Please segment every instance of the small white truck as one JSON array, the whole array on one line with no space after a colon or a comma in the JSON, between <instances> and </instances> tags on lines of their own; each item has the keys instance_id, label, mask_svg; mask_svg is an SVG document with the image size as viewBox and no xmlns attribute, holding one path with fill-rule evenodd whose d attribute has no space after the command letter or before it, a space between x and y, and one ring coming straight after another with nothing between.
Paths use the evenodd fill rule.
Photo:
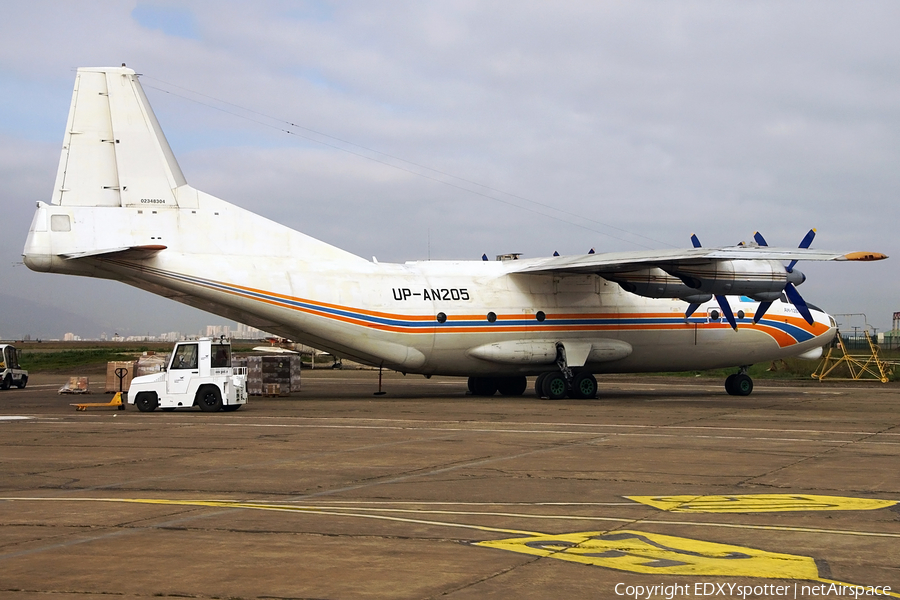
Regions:
<instances>
[{"instance_id":1,"label":"small white truck","mask_svg":"<svg viewBox=\"0 0 900 600\"><path fill-rule=\"evenodd\" d=\"M7 344L0 344L0 389L9 389L13 384L19 388L25 388L28 380L28 371L20 368L19 362L18 351L13 345Z\"/></svg>"},{"instance_id":2,"label":"small white truck","mask_svg":"<svg viewBox=\"0 0 900 600\"><path fill-rule=\"evenodd\" d=\"M247 369L242 367L231 367L231 345L225 341L214 341L208 337L199 340L179 342L175 346L166 369L159 373L136 377L131 381L127 402L136 406L141 412L153 412L157 407L165 411L196 406L206 412L238 410L248 400L247 379Z\"/></svg>"}]
</instances>

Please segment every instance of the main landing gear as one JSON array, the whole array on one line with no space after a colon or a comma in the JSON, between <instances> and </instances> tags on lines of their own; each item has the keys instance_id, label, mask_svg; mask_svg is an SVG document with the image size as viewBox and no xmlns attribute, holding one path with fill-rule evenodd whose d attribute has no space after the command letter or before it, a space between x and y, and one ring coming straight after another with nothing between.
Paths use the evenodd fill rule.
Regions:
<instances>
[{"instance_id":1,"label":"main landing gear","mask_svg":"<svg viewBox=\"0 0 900 600\"><path fill-rule=\"evenodd\" d=\"M751 377L747 373L748 366L741 366L739 372L728 376L725 381L725 389L729 395L738 396L748 396L752 393L753 387L753 382Z\"/></svg>"},{"instance_id":2,"label":"main landing gear","mask_svg":"<svg viewBox=\"0 0 900 600\"><path fill-rule=\"evenodd\" d=\"M527 380L525 376L512 376L510 377L469 377L468 382L468 389L473 395L482 396L493 396L498 390L502 396L518 396L523 394L527 387Z\"/></svg>"},{"instance_id":3,"label":"main landing gear","mask_svg":"<svg viewBox=\"0 0 900 600\"><path fill-rule=\"evenodd\" d=\"M596 378L590 373L581 372L574 375L570 384L564 373L557 371L540 374L535 382L535 392L537 396L552 399L561 399L567 397L577 399L589 399L596 398L598 389ZM514 376L510 377L468 377L468 387L470 394L478 396L492 396L498 392L504 396L521 396L527 388L527 381L525 376Z\"/></svg>"},{"instance_id":4,"label":"main landing gear","mask_svg":"<svg viewBox=\"0 0 900 600\"><path fill-rule=\"evenodd\" d=\"M567 396L574 399L591 399L596 398L598 389L596 378L590 373L580 372L573 375L570 384L564 372L554 371L540 374L535 381L535 394L539 397L545 397L552 400L562 399Z\"/></svg>"},{"instance_id":5,"label":"main landing gear","mask_svg":"<svg viewBox=\"0 0 900 600\"><path fill-rule=\"evenodd\" d=\"M561 399L567 396L574 399L591 399L596 398L598 388L596 378L589 372L574 372L567 364L565 346L561 343L557 343L557 352L556 363L559 370L546 372L538 376L535 382L535 393L540 398L546 397L552 400ZM469 390L473 395L486 396L491 396L498 391L503 395L521 395L527 387L527 382L525 376L514 376L512 377L470 377L468 381Z\"/></svg>"}]
</instances>

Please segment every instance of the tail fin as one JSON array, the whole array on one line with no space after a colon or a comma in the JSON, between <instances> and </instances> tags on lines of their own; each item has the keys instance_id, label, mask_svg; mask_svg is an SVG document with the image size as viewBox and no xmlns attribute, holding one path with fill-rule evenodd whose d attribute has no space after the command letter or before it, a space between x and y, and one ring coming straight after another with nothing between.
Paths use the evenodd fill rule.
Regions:
<instances>
[{"instance_id":1,"label":"tail fin","mask_svg":"<svg viewBox=\"0 0 900 600\"><path fill-rule=\"evenodd\" d=\"M134 71L124 66L120 68L78 68L56 182L51 203L62 206L143 206L192 208L196 206L196 191L186 187L185 178L151 108Z\"/></svg>"}]
</instances>

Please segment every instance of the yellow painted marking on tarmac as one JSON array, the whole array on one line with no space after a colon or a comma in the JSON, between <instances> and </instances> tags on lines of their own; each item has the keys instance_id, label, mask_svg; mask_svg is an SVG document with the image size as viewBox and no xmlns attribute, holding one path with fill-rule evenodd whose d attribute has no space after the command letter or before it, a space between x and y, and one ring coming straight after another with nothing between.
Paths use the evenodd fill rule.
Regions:
<instances>
[{"instance_id":1,"label":"yellow painted marking on tarmac","mask_svg":"<svg viewBox=\"0 0 900 600\"><path fill-rule=\"evenodd\" d=\"M190 506L216 508L237 508L363 518L437 526L444 526L523 536L514 538L479 542L472 545L510 551L644 574L747 577L808 580L852 588L862 586L819 577L814 560L810 557L770 552L751 548L638 531L624 530L556 534L447 522L348 512L349 508L275 504L226 500L182 500L151 498L126 498L4 497L1 501L111 502L171 506ZM784 527L746 526L755 529L770 529L832 533L866 534L862 532L835 531ZM469 513L449 511L419 511L408 509L394 509L398 512L428 512L458 514ZM900 598L900 594L882 591L882 595ZM645 521L673 525L683 524L677 522ZM603 520L627 521L623 519L607 518ZM351 510L367 510L360 506ZM867 535L895 535L871 533ZM386 509L368 509L382 512Z\"/></svg>"},{"instance_id":2,"label":"yellow painted marking on tarmac","mask_svg":"<svg viewBox=\"0 0 900 600\"><path fill-rule=\"evenodd\" d=\"M476 545L553 558L625 571L648 574L760 577L786 579L816 579L819 575L814 560L809 557L769 552L751 548L631 530L606 531L537 536L480 542Z\"/></svg>"},{"instance_id":3,"label":"yellow painted marking on tarmac","mask_svg":"<svg viewBox=\"0 0 900 600\"><path fill-rule=\"evenodd\" d=\"M757 549L632 530L616 530L607 532L586 532L535 536L478 542L473 545L603 567L632 573L670 575L744 577L816 581L851 588L859 588L859 585L820 578L814 558L804 556L770 552ZM900 594L885 592L882 594L900 598Z\"/></svg>"},{"instance_id":4,"label":"yellow painted marking on tarmac","mask_svg":"<svg viewBox=\"0 0 900 600\"><path fill-rule=\"evenodd\" d=\"M717 495L701 496L687 495L665 496L626 496L630 499L669 512L696 513L746 513L841 510L846 511L875 510L895 506L899 501L820 495L792 494L753 494L751 495Z\"/></svg>"}]
</instances>

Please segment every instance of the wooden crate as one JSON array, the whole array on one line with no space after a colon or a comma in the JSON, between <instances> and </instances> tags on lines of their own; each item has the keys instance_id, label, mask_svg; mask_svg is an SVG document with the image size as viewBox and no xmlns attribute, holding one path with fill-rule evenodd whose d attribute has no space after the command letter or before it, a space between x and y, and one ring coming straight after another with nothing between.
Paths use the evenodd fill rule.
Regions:
<instances>
[{"instance_id":1,"label":"wooden crate","mask_svg":"<svg viewBox=\"0 0 900 600\"><path fill-rule=\"evenodd\" d=\"M277 383L265 383L261 385L263 390L262 396L271 397L279 396L283 395L281 389L281 384Z\"/></svg>"},{"instance_id":2,"label":"wooden crate","mask_svg":"<svg viewBox=\"0 0 900 600\"><path fill-rule=\"evenodd\" d=\"M107 363L105 387L105 393L114 393L120 391L119 386L119 379L115 373L117 368L125 368L127 372L122 380L122 387L121 391L128 391L131 381L135 375L136 365L136 361L111 361Z\"/></svg>"}]
</instances>

